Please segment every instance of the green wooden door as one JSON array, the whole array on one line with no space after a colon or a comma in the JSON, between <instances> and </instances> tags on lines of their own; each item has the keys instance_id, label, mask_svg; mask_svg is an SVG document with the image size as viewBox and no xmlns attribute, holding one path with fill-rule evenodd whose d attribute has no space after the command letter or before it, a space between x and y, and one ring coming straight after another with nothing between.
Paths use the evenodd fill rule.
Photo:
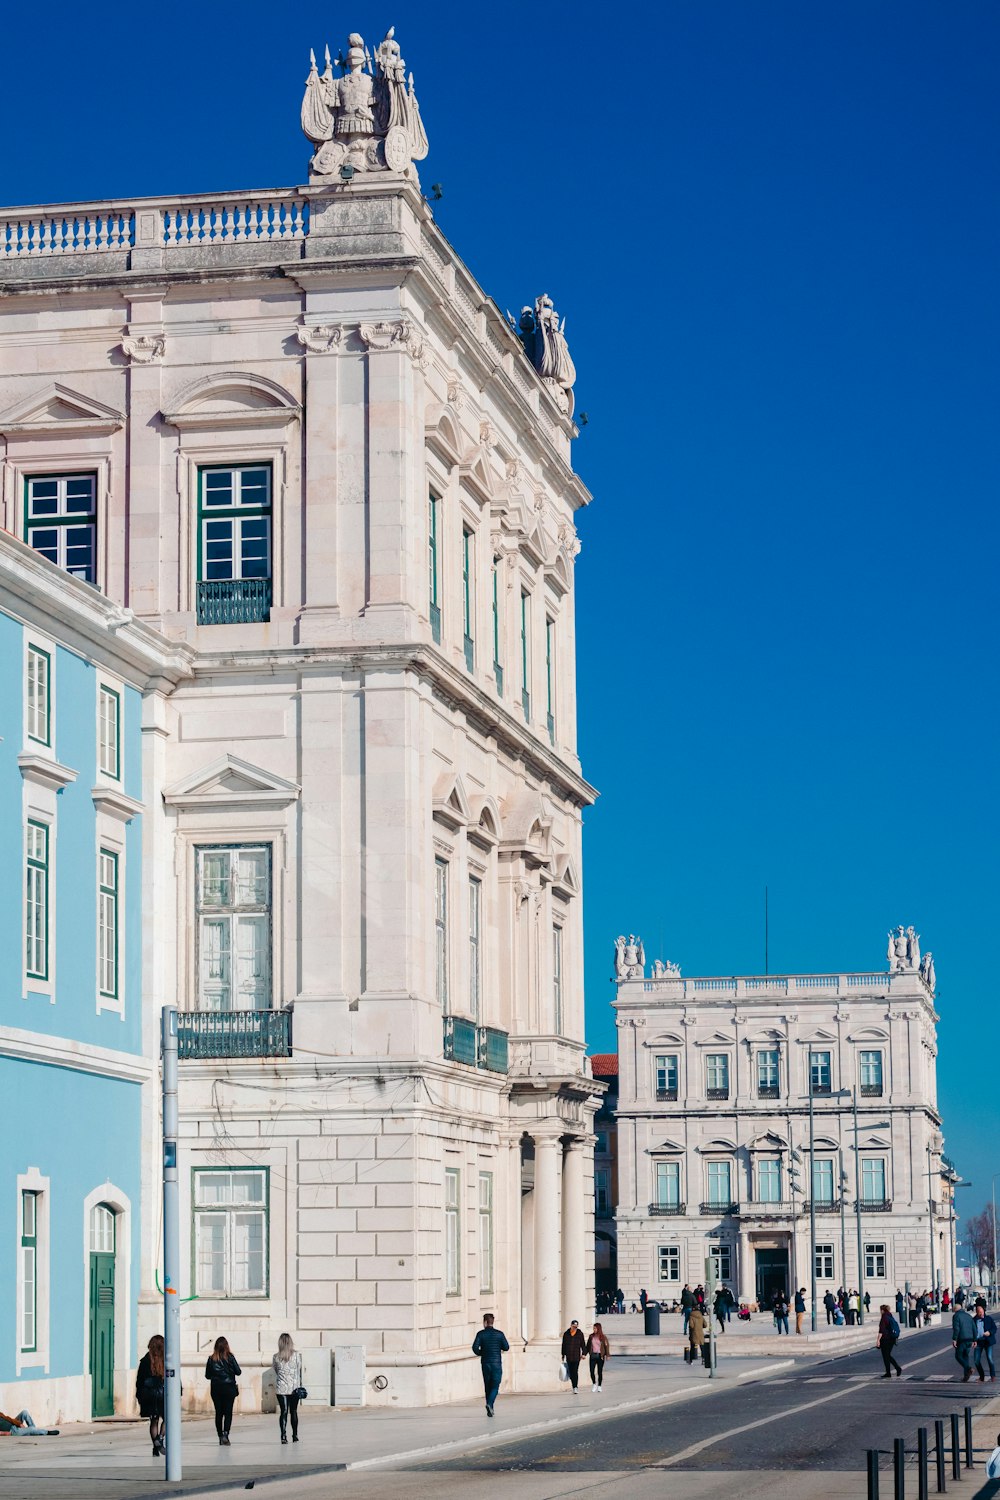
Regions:
<instances>
[{"instance_id":1,"label":"green wooden door","mask_svg":"<svg viewBox=\"0 0 1000 1500\"><path fill-rule=\"evenodd\" d=\"M90 1371L92 1382L92 1416L97 1417L114 1415L114 1369L115 1257L113 1252L90 1252Z\"/></svg>"}]
</instances>

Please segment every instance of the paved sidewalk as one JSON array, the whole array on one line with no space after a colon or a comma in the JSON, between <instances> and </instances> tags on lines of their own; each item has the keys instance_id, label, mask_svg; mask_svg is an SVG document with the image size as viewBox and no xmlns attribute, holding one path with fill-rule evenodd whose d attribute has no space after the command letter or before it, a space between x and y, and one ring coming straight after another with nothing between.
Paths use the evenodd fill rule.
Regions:
<instances>
[{"instance_id":1,"label":"paved sidewalk","mask_svg":"<svg viewBox=\"0 0 1000 1500\"><path fill-rule=\"evenodd\" d=\"M862 1326L833 1326L826 1323L825 1309L820 1308L815 1335L811 1331L811 1318L805 1315L803 1335L796 1335L794 1313L789 1317L790 1335L778 1334L772 1315L765 1313L752 1314L750 1322L740 1322L734 1313L723 1332L719 1332L717 1320L712 1320L713 1331L723 1351L730 1343L737 1346L741 1355L757 1357L799 1358L853 1352L874 1342L879 1317L869 1314ZM643 1315L639 1314L605 1315L601 1321L613 1349L623 1354L678 1354L685 1341L682 1331L682 1314L661 1312L659 1335L645 1335ZM937 1326L939 1319L935 1318L931 1326Z\"/></svg>"},{"instance_id":2,"label":"paved sidewalk","mask_svg":"<svg viewBox=\"0 0 1000 1500\"><path fill-rule=\"evenodd\" d=\"M184 1483L167 1487L163 1462L152 1458L145 1423L71 1425L52 1439L0 1438L0 1496L5 1500L97 1500L141 1500L168 1495L202 1494L240 1491L248 1482L367 1466L389 1459L399 1460L435 1449L457 1451L489 1442L502 1433L565 1426L570 1442L575 1424L592 1423L602 1412L617 1413L691 1398L700 1399L756 1374L774 1375L775 1363L725 1358L714 1381L703 1368L685 1366L680 1359L617 1357L609 1362L604 1393L595 1396L585 1383L576 1397L567 1385L550 1394L500 1395L492 1422L479 1401L422 1409L371 1408L346 1412L304 1404L300 1444L280 1446L276 1416L238 1416L234 1422L231 1448L219 1448L211 1418L193 1417L184 1420Z\"/></svg>"}]
</instances>

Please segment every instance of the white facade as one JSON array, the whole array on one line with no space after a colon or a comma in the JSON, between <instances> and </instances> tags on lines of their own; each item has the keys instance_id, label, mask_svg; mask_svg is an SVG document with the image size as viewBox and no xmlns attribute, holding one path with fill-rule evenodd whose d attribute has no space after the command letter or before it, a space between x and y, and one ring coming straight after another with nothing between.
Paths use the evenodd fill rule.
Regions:
<instances>
[{"instance_id":1,"label":"white facade","mask_svg":"<svg viewBox=\"0 0 1000 1500\"><path fill-rule=\"evenodd\" d=\"M879 973L683 978L676 971L646 979L642 969L619 979L616 999L620 1076L618 1115L618 1261L620 1285L633 1297L640 1285L668 1299L705 1278L705 1256L718 1254L720 1275L742 1301L768 1303L774 1290L810 1289L810 1202L815 1197L817 1291L862 1287L876 1305L909 1283L917 1291L954 1283L953 1224L937 1097L933 971L912 966ZM858 1187L860 1191L861 1270L858 1255ZM810 1170L810 1101L812 1105L812 1174Z\"/></svg>"},{"instance_id":2,"label":"white facade","mask_svg":"<svg viewBox=\"0 0 1000 1500\"><path fill-rule=\"evenodd\" d=\"M582 808L593 799L576 757L574 597L575 513L590 498L570 466L572 425L565 393L536 373L515 335L443 238L409 168L260 197L11 211L0 244L0 400L4 525L32 541L31 476L93 475L92 582L193 652L193 670L145 728L146 846L156 890L145 925L145 1003L193 1012L182 1031L183 1214L192 1234L183 1328L186 1400L205 1402L204 1351L224 1331L245 1368L244 1402L252 1404L279 1334L287 1328L306 1351L365 1345L372 1401L433 1401L474 1391L479 1375L467 1352L485 1310L529 1349L511 1360L514 1380L551 1379L551 1341L592 1303L592 1118L600 1094L584 1059L580 837ZM142 1286L150 1332L157 1317L158 1214L144 1223ZM10 224L32 226L46 253L13 255ZM66 239L67 218L114 232ZM155 1162L157 1120L148 1118L148 1148Z\"/></svg>"}]
</instances>

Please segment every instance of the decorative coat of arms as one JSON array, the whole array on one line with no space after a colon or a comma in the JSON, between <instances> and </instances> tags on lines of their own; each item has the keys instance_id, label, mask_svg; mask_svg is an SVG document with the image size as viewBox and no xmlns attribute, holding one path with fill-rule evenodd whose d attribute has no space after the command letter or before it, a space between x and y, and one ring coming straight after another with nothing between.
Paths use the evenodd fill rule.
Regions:
<instances>
[{"instance_id":1,"label":"decorative coat of arms","mask_svg":"<svg viewBox=\"0 0 1000 1500\"><path fill-rule=\"evenodd\" d=\"M615 942L614 978L617 982L644 977L645 959L644 947L640 938L631 933L627 938L623 935L618 937Z\"/></svg>"},{"instance_id":2,"label":"decorative coat of arms","mask_svg":"<svg viewBox=\"0 0 1000 1500\"><path fill-rule=\"evenodd\" d=\"M322 179L343 175L342 169L349 166L355 172L406 172L411 161L424 160L429 149L414 89L412 73L408 76L392 27L372 56L359 33L349 35L346 59L341 53L336 62L343 76L335 76L328 46L324 73L319 73L313 51L301 111L303 133L318 147L309 166L312 177Z\"/></svg>"}]
</instances>

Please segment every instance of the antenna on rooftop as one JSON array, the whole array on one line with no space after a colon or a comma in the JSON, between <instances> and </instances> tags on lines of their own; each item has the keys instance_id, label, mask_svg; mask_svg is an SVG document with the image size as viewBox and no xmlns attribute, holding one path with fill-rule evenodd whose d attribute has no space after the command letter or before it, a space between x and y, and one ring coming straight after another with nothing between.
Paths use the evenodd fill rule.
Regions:
<instances>
[{"instance_id":1,"label":"antenna on rooftop","mask_svg":"<svg viewBox=\"0 0 1000 1500\"><path fill-rule=\"evenodd\" d=\"M769 972L769 921L768 888L765 884L764 901L764 975L767 976Z\"/></svg>"}]
</instances>

